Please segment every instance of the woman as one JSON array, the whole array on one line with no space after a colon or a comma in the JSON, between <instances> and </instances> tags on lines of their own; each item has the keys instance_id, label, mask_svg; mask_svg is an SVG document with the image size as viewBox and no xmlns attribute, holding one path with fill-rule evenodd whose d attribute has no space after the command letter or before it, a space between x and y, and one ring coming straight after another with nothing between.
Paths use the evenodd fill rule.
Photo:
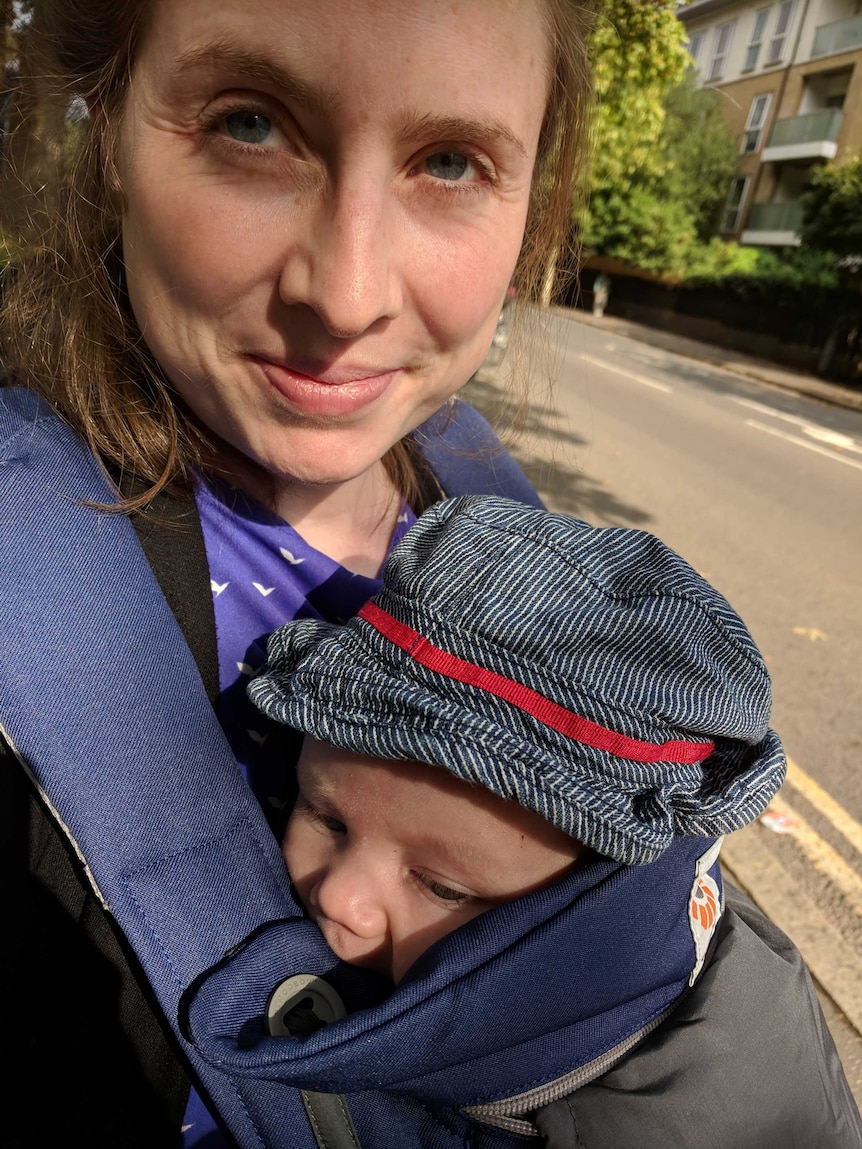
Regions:
<instances>
[{"instance_id":1,"label":"woman","mask_svg":"<svg viewBox=\"0 0 862 1149\"><path fill-rule=\"evenodd\" d=\"M262 660L264 635L292 616L346 618L374 592L383 558L414 516L443 493L490 490L536 499L469 409L434 419L482 362L510 283L529 300L567 226L586 90L584 7L562 0L167 0L55 0L47 30L64 93L81 95L90 110L80 155L50 230L15 274L4 303L2 358L17 389L0 402L0 425L17 428L3 441L0 541L7 609L0 700L20 665L20 703L46 731L45 753L65 762L64 784L41 795L14 760L13 748L43 777L2 706L5 872L11 880L4 1015L14 1068L7 1074L4 1137L11 1146L87 1145L124 1149L228 1144L203 1096L246 1144L285 1144L284 1096L262 1074L224 1084L195 1042L196 998L164 990L162 966L187 990L224 955L239 965L251 926L286 914L290 892L280 866L268 896L258 892L250 850L222 853L217 873L196 856L228 838L192 839L193 849L155 845L155 867L186 896L188 922L155 920L162 906L151 900L133 951L86 880L137 835L174 842L188 826L254 827L263 874L278 862L278 845L235 770L235 756L276 829L290 800L284 744L251 714L243 687ZM697 1022L700 982L673 1019L627 1061L624 1082L603 1076L575 1094L583 1119L564 1093L538 1114L549 1145L641 1144L644 1095L657 1137L696 1097L713 1095L718 1074L683 1072L710 1063ZM128 545L128 519L92 508L112 498L108 486L75 485L96 458L112 476L217 708L229 749L195 677L172 674L189 652L151 631L152 571ZM31 406L34 391L85 440L91 454L42 477L51 521L23 501L17 521L8 511L40 428L59 441L65 433L53 414ZM434 1137L398 1138L384 1120L365 1146L521 1144L524 1120L436 1118L418 1106ZM59 655L52 631L91 568L108 566L102 602L93 596L79 646ZM110 907L132 939L117 898L139 907L151 887L120 867ZM732 1084L734 1118L760 1108L761 1092L745 1093L755 1047ZM721 1014L734 1049L759 1031L735 1004ZM10 591L51 551L51 576L14 601ZM57 829L84 805L82 860ZM784 942L763 943L754 930L731 914L732 930L771 958ZM842 1112L845 1087L826 1038L812 1081L826 1061ZM94 528L88 539L56 527L56 509ZM103 699L118 703L126 724L104 725ZM797 977L798 961L788 948L773 964ZM145 701L129 666L151 670ZM738 965L706 958L712 981ZM129 776L120 801L114 783L122 768ZM142 835L138 814L156 814ZM713 1142L727 1148L713 1115ZM660 1089L669 1074L683 1089ZM148 759L162 752L161 775Z\"/></svg>"},{"instance_id":2,"label":"woman","mask_svg":"<svg viewBox=\"0 0 862 1149\"><path fill-rule=\"evenodd\" d=\"M151 3L63 0L51 6L47 30L63 92L83 97L90 112L77 159L50 231L6 291L2 359L12 381L45 397L114 475L171 605L186 631L235 752L269 814L287 803L283 753L245 708L243 670L260 665L265 633L297 613L347 617L373 592L383 559L412 518L440 494L441 482L409 434L448 402L482 362L513 277L528 298L568 221L587 85L584 5L556 1L474 0L444 10L435 0L155 0ZM17 925L9 979L21 1011L20 1098L33 1080L46 1095L8 1115L15 1144L175 1145L184 1125L188 1144L213 1144L212 1122L197 1097L143 978L17 765L3 761ZM450 433L444 421L423 436L429 452ZM482 466L476 489L490 488L500 458ZM516 475L508 493L532 496ZM26 846L32 877L21 871Z\"/></svg>"}]
</instances>

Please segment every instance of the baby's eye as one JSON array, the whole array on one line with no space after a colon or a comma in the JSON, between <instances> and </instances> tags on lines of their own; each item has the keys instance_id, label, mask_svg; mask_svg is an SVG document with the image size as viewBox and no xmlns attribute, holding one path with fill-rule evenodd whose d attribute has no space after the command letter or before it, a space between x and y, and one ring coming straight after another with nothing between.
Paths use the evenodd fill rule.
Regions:
<instances>
[{"instance_id":1,"label":"baby's eye","mask_svg":"<svg viewBox=\"0 0 862 1149\"><path fill-rule=\"evenodd\" d=\"M340 834L346 832L346 827L344 823L337 819L328 815L322 813L318 813L318 820L331 832Z\"/></svg>"},{"instance_id":2,"label":"baby's eye","mask_svg":"<svg viewBox=\"0 0 862 1149\"><path fill-rule=\"evenodd\" d=\"M452 904L465 904L476 900L473 896L462 891L456 890L438 882L426 874L415 873L416 881L442 901Z\"/></svg>"},{"instance_id":3,"label":"baby's eye","mask_svg":"<svg viewBox=\"0 0 862 1149\"><path fill-rule=\"evenodd\" d=\"M347 831L346 825L340 820L317 809L307 802L300 806L298 803L295 809L303 812L310 821L317 824L332 834L345 834Z\"/></svg>"},{"instance_id":4,"label":"baby's eye","mask_svg":"<svg viewBox=\"0 0 862 1149\"><path fill-rule=\"evenodd\" d=\"M433 178L449 182L464 182L484 179L486 174L478 163L471 156L458 152L445 150L428 155L423 162L426 170Z\"/></svg>"}]
</instances>

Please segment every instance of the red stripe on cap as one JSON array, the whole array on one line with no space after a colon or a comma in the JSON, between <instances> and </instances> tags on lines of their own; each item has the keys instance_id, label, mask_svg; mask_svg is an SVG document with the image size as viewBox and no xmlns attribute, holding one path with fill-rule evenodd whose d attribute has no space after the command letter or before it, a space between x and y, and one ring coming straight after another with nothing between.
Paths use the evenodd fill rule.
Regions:
<instances>
[{"instance_id":1,"label":"red stripe on cap","mask_svg":"<svg viewBox=\"0 0 862 1149\"><path fill-rule=\"evenodd\" d=\"M429 643L423 636L370 601L360 610L359 615L382 635L423 666L444 676L490 693L521 709L545 725L576 741L625 759L642 763L667 762L685 764L695 764L706 759L714 750L714 742L699 743L671 740L657 744L633 739L608 729L570 711L528 687L452 655Z\"/></svg>"}]
</instances>

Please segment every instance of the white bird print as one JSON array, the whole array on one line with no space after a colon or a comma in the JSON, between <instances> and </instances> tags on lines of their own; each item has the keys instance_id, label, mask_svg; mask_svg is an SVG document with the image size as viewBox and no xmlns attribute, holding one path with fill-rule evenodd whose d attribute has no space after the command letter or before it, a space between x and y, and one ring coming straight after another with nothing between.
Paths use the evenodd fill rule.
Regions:
<instances>
[{"instance_id":1,"label":"white bird print","mask_svg":"<svg viewBox=\"0 0 862 1149\"><path fill-rule=\"evenodd\" d=\"M241 674L249 676L254 676L259 672L249 664L241 661L236 663L236 665Z\"/></svg>"},{"instance_id":2,"label":"white bird print","mask_svg":"<svg viewBox=\"0 0 862 1149\"><path fill-rule=\"evenodd\" d=\"M218 584L216 581L211 579L211 589L217 598L229 585L229 581L222 584Z\"/></svg>"},{"instance_id":3,"label":"white bird print","mask_svg":"<svg viewBox=\"0 0 862 1149\"><path fill-rule=\"evenodd\" d=\"M263 597L267 597L275 589L274 587L266 588L261 584L257 582L254 582L253 585Z\"/></svg>"},{"instance_id":4,"label":"white bird print","mask_svg":"<svg viewBox=\"0 0 862 1149\"><path fill-rule=\"evenodd\" d=\"M408 520L408 515L406 512L399 515L397 521L399 523L406 523Z\"/></svg>"},{"instance_id":5,"label":"white bird print","mask_svg":"<svg viewBox=\"0 0 862 1149\"><path fill-rule=\"evenodd\" d=\"M268 736L252 729L248 729L247 732L251 740L257 744L262 746L266 741Z\"/></svg>"},{"instance_id":6,"label":"white bird print","mask_svg":"<svg viewBox=\"0 0 862 1149\"><path fill-rule=\"evenodd\" d=\"M284 547L280 548L280 552L285 559L292 565L298 565L304 562L304 558L294 556L294 554L289 550Z\"/></svg>"}]
</instances>

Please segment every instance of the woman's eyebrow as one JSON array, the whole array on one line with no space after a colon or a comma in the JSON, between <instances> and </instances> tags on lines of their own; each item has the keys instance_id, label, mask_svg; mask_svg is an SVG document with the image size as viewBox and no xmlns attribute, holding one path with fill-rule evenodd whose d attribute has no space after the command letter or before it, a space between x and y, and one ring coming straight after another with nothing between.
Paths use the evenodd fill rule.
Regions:
<instances>
[{"instance_id":1,"label":"woman's eyebrow","mask_svg":"<svg viewBox=\"0 0 862 1149\"><path fill-rule=\"evenodd\" d=\"M436 140L467 141L490 145L502 141L514 147L523 159L529 159L526 146L505 122L494 117L468 118L428 114L413 116L404 126L400 133L400 138L404 141L410 140L418 136L429 136Z\"/></svg>"},{"instance_id":2,"label":"woman's eyebrow","mask_svg":"<svg viewBox=\"0 0 862 1149\"><path fill-rule=\"evenodd\" d=\"M331 92L324 92L302 80L271 58L242 48L231 41L216 39L181 54L171 69L171 75L180 80L191 70L222 69L275 88L301 103L314 113L323 116L330 115L340 107L341 100ZM505 122L494 117L469 118L427 114L409 117L398 135L405 142L420 136L429 136L437 140L470 141L489 146L501 140L513 147L522 158L528 159L528 153L524 144Z\"/></svg>"},{"instance_id":3,"label":"woman's eyebrow","mask_svg":"<svg viewBox=\"0 0 862 1149\"><path fill-rule=\"evenodd\" d=\"M331 93L325 93L300 79L272 58L248 51L229 41L216 39L179 55L171 70L171 75L180 80L191 70L220 69L266 84L281 91L304 105L317 114L323 115L330 114L340 106L340 100Z\"/></svg>"}]
</instances>

